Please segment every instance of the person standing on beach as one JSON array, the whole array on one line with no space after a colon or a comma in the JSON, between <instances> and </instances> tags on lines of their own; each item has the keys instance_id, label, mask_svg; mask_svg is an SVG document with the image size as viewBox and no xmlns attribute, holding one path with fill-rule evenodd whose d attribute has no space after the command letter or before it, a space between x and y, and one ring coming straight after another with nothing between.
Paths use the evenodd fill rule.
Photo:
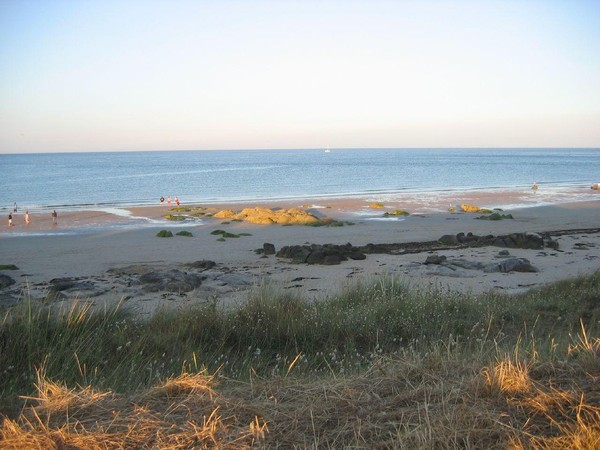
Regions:
<instances>
[{"instance_id":1,"label":"person standing on beach","mask_svg":"<svg viewBox=\"0 0 600 450\"><path fill-rule=\"evenodd\" d=\"M180 205L180 201L179 201L178 197L175 197L175 202L177 207L178 206Z\"/></svg>"},{"instance_id":2,"label":"person standing on beach","mask_svg":"<svg viewBox=\"0 0 600 450\"><path fill-rule=\"evenodd\" d=\"M14 226L13 225L12 221L13 219L12 213L9 213L8 220L8 226L10 227Z\"/></svg>"},{"instance_id":3,"label":"person standing on beach","mask_svg":"<svg viewBox=\"0 0 600 450\"><path fill-rule=\"evenodd\" d=\"M172 202L171 196L168 196L167 200L168 206L171 206L171 202Z\"/></svg>"},{"instance_id":4,"label":"person standing on beach","mask_svg":"<svg viewBox=\"0 0 600 450\"><path fill-rule=\"evenodd\" d=\"M15 201L14 206L13 212L16 213L18 212L18 207L16 202Z\"/></svg>"},{"instance_id":5,"label":"person standing on beach","mask_svg":"<svg viewBox=\"0 0 600 450\"><path fill-rule=\"evenodd\" d=\"M165 200L163 196L161 196L159 200L160 200L161 205L163 205Z\"/></svg>"},{"instance_id":6,"label":"person standing on beach","mask_svg":"<svg viewBox=\"0 0 600 450\"><path fill-rule=\"evenodd\" d=\"M52 220L54 225L57 225L57 214L56 210L53 210L52 215L51 213L52 217Z\"/></svg>"},{"instance_id":7,"label":"person standing on beach","mask_svg":"<svg viewBox=\"0 0 600 450\"><path fill-rule=\"evenodd\" d=\"M26 225L29 225L30 223L30 218L29 213L30 212L26 211L24 218Z\"/></svg>"},{"instance_id":8,"label":"person standing on beach","mask_svg":"<svg viewBox=\"0 0 600 450\"><path fill-rule=\"evenodd\" d=\"M533 190L534 194L536 193L538 189L538 185L537 181L534 181L533 185L531 189Z\"/></svg>"}]
</instances>

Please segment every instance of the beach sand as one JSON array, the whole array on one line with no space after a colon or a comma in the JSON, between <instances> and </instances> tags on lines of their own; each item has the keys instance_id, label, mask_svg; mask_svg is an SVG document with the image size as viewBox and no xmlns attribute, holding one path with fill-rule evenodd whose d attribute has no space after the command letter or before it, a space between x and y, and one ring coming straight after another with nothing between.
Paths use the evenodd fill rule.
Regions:
<instances>
[{"instance_id":1,"label":"beach sand","mask_svg":"<svg viewBox=\"0 0 600 450\"><path fill-rule=\"evenodd\" d=\"M305 207L316 214L345 222L345 226L327 227L257 225L241 222L224 223L218 219L205 217L193 223L176 224L160 219L171 209L167 206L137 207L118 210L59 212L58 225L53 226L50 214L32 214L32 224L26 226L20 213L13 219L17 225L0 233L0 265L15 264L19 270L1 270L16 282L0 291L0 303L4 308L22 301L26 295L43 301L51 290L54 279L65 279L72 287L59 289L52 304L66 304L81 300L99 306L120 301L140 317L147 317L160 308L184 309L203 302L215 302L223 306L238 304L246 299L249 291L263 284L313 300L323 299L357 283L372 280L379 276L394 276L416 288L434 288L476 293L491 291L518 293L562 279L592 273L600 268L600 201L582 202L501 211L515 218L496 221L478 220L479 214L447 212L448 205L466 203L489 207L516 203L513 193L500 192L493 195L469 193L458 199L440 197L435 204L419 204L418 200L384 203L384 209L369 208L369 198L331 199L299 201L261 202L260 206L272 208ZM255 250L270 242L278 250L287 245L320 244L382 244L435 241L444 235L463 232L478 235L499 235L546 232L560 244L558 249L504 249L492 246L452 249L405 254L367 254L365 260L347 260L338 265L293 264L286 259L258 254ZM508 250L510 257L527 259L539 271L501 273L470 269L453 270L424 264L427 257L433 254L484 264L498 262L501 250ZM140 277L151 272L164 273L174 269L200 277L202 284L190 291L149 290L140 284ZM156 233L162 229L191 231L194 237L157 238ZM383 218L383 212L406 208L412 215L399 218ZM258 205L229 204L225 205L205 205L213 211ZM243 236L221 240L210 232L218 229ZM190 267L185 264L206 260L214 261L215 267Z\"/></svg>"}]
</instances>

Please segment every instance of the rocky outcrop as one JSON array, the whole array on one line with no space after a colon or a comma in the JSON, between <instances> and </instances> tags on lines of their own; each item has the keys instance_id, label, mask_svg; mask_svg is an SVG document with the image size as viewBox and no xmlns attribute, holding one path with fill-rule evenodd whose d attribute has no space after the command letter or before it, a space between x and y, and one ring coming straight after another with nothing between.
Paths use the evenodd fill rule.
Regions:
<instances>
[{"instance_id":1,"label":"rocky outcrop","mask_svg":"<svg viewBox=\"0 0 600 450\"><path fill-rule=\"evenodd\" d=\"M50 280L48 290L48 295L54 299L65 299L70 296L84 298L95 297L103 294L108 291L106 288L101 286L90 279L86 277L63 277Z\"/></svg>"},{"instance_id":2,"label":"rocky outcrop","mask_svg":"<svg viewBox=\"0 0 600 450\"><path fill-rule=\"evenodd\" d=\"M319 221L315 216L304 210L299 208L281 209L272 209L260 207L254 208L244 208L241 212L237 213L231 210L224 210L214 214L215 218L230 220L240 220L251 223L258 224L308 224L315 223Z\"/></svg>"},{"instance_id":3,"label":"rocky outcrop","mask_svg":"<svg viewBox=\"0 0 600 450\"><path fill-rule=\"evenodd\" d=\"M485 246L489 245L507 248L540 249L545 247L558 249L559 245L557 241L553 240L549 235L543 235L536 233L512 233L508 235L495 236L491 235L480 236L469 233L459 233L455 235L444 235L438 241L439 243L450 246L464 246L468 247Z\"/></svg>"},{"instance_id":4,"label":"rocky outcrop","mask_svg":"<svg viewBox=\"0 0 600 450\"><path fill-rule=\"evenodd\" d=\"M349 259L356 260L362 260L367 257L357 248L350 244L342 245L327 244L323 245L312 244L314 245L300 245L286 246L282 247L276 255L277 257L289 259L294 263L318 264L325 265L335 265L340 263Z\"/></svg>"},{"instance_id":5,"label":"rocky outcrop","mask_svg":"<svg viewBox=\"0 0 600 450\"><path fill-rule=\"evenodd\" d=\"M549 235L543 236L536 233L514 233L502 236L495 236L491 235L479 236L472 233L459 233L455 235L445 235L436 241L380 244L374 244L370 243L360 247L356 247L349 243L344 245L327 244L323 245L298 245L282 247L276 255L278 257L289 259L294 263L321 264L337 264L348 259L360 260L366 258L366 254L408 254L449 249L490 246L496 246L506 248L539 249L546 247L556 249L558 248L558 242L553 240Z\"/></svg>"},{"instance_id":6,"label":"rocky outcrop","mask_svg":"<svg viewBox=\"0 0 600 450\"><path fill-rule=\"evenodd\" d=\"M491 273L498 272L502 273L519 272L538 272L538 269L534 266L526 258L507 258L500 262L484 263L462 259L449 259L443 255L429 255L424 263L426 265L438 265L456 271L457 269L474 270L480 270L487 273Z\"/></svg>"},{"instance_id":7,"label":"rocky outcrop","mask_svg":"<svg viewBox=\"0 0 600 450\"><path fill-rule=\"evenodd\" d=\"M196 274L191 274L175 269L164 272L153 271L144 274L139 277L139 283L143 285L143 290L147 292L156 292L163 291L179 293L191 291L201 285L202 280L200 276Z\"/></svg>"}]
</instances>

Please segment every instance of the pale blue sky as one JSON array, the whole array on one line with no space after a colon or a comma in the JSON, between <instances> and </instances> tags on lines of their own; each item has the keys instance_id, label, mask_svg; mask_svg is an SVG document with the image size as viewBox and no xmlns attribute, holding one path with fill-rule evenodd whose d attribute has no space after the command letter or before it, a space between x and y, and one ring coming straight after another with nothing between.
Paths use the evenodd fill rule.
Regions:
<instances>
[{"instance_id":1,"label":"pale blue sky","mask_svg":"<svg viewBox=\"0 0 600 450\"><path fill-rule=\"evenodd\" d=\"M0 152L202 149L363 147L600 147L600 1L507 1L432 1L324 0L220 1L0 0Z\"/></svg>"}]
</instances>

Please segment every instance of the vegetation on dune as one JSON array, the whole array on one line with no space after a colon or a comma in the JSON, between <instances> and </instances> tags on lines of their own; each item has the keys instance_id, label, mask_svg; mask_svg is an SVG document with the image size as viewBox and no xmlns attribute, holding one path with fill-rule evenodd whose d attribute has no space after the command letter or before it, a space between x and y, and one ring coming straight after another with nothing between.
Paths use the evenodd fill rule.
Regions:
<instances>
[{"instance_id":1,"label":"vegetation on dune","mask_svg":"<svg viewBox=\"0 0 600 450\"><path fill-rule=\"evenodd\" d=\"M186 311L163 311L144 323L136 320L120 308L94 313L86 303L61 311L28 300L5 314L0 324L1 400L6 417L0 429L0 446L19 448L159 448L247 447L402 448L596 448L600 442L600 404L595 388L600 371L600 272L515 296L492 293L476 296L450 292L437 286L421 292L394 278L380 278L368 284L353 286L333 297L314 302L264 286L257 287L239 309L220 308L216 300Z\"/></svg>"}]
</instances>

